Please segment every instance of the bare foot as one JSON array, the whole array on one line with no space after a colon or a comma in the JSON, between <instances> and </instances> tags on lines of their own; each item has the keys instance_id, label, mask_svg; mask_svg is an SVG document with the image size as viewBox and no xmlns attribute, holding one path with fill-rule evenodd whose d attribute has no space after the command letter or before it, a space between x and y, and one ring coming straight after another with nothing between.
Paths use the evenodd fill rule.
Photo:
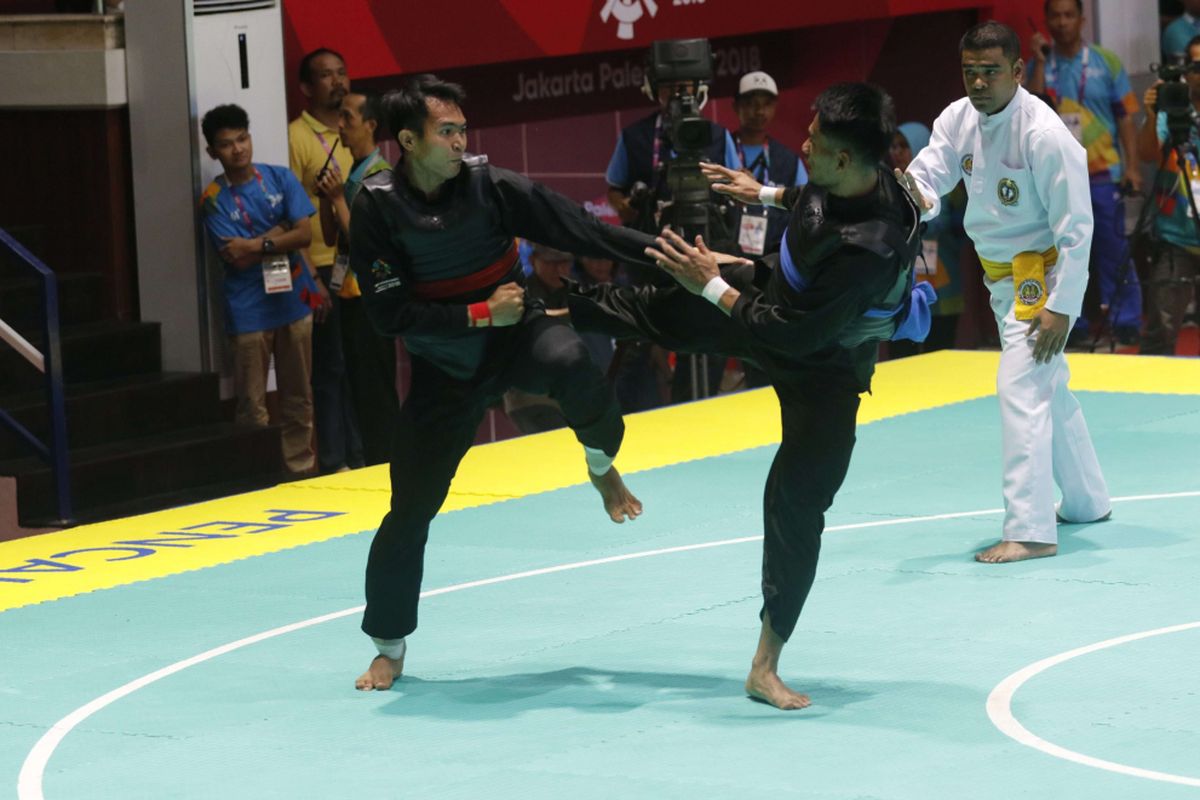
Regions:
<instances>
[{"instance_id":1,"label":"bare foot","mask_svg":"<svg viewBox=\"0 0 1200 800\"><path fill-rule=\"evenodd\" d=\"M403 667L403 659L394 660L382 655L377 655L372 661L367 671L358 677L356 681L356 689L363 691L378 690L382 691L389 690L392 686L394 681L401 676Z\"/></svg>"},{"instance_id":2,"label":"bare foot","mask_svg":"<svg viewBox=\"0 0 1200 800\"><path fill-rule=\"evenodd\" d=\"M783 710L794 710L806 708L812 704L809 696L795 692L782 682L777 673L768 668L754 666L748 676L745 685L745 690L750 697L764 702Z\"/></svg>"},{"instance_id":3,"label":"bare foot","mask_svg":"<svg viewBox=\"0 0 1200 800\"><path fill-rule=\"evenodd\" d=\"M1006 563L1030 559L1054 556L1057 552L1057 545L1032 542L1008 541L1002 541L980 552L975 555L975 560L982 563Z\"/></svg>"},{"instance_id":4,"label":"bare foot","mask_svg":"<svg viewBox=\"0 0 1200 800\"><path fill-rule=\"evenodd\" d=\"M626 487L620 475L615 467L611 467L604 475L598 476L588 471L591 481L601 495L605 509L614 523L622 523L627 519L633 520L642 513L643 508L642 504Z\"/></svg>"}]
</instances>

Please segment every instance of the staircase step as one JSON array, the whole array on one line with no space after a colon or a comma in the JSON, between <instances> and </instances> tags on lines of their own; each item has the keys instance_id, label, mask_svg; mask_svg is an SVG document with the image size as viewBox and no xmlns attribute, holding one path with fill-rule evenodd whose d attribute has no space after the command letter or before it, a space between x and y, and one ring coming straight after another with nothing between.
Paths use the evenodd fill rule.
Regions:
<instances>
[{"instance_id":1,"label":"staircase step","mask_svg":"<svg viewBox=\"0 0 1200 800\"><path fill-rule=\"evenodd\" d=\"M154 373L104 381L68 385L65 390L69 448L75 449L164 432L180 426L198 426L222 421L219 400L219 376L214 373ZM44 390L0 397L0 406L42 441L47 442L49 422ZM24 442L6 428L0 428L0 460L20 458L30 454Z\"/></svg>"},{"instance_id":2,"label":"staircase step","mask_svg":"<svg viewBox=\"0 0 1200 800\"><path fill-rule=\"evenodd\" d=\"M58 275L59 318L61 327L74 325L98 322L103 318L104 304L104 277L99 273L64 273ZM29 277L6 282L0 297L0 318L27 338L35 336L40 338L43 320L42 280Z\"/></svg>"},{"instance_id":3,"label":"staircase step","mask_svg":"<svg viewBox=\"0 0 1200 800\"><path fill-rule=\"evenodd\" d=\"M95 520L102 510L144 511L170 504L170 498L184 493L203 494L206 487L217 495L243 491L277 482L284 474L279 428L274 426L262 428L228 423L217 423L74 450L71 454L72 501L77 520ZM16 476L20 524L31 527L45 524L55 517L53 477L50 468L35 457L0 461L0 475Z\"/></svg>"},{"instance_id":4,"label":"staircase step","mask_svg":"<svg viewBox=\"0 0 1200 800\"><path fill-rule=\"evenodd\" d=\"M109 320L65 327L61 331L61 346L64 365L64 378L67 383L80 383L157 372L161 369L161 340L159 323ZM44 384L43 375L6 343L0 343L0 394L40 389ZM40 334L27 337L37 348L42 349Z\"/></svg>"}]
</instances>

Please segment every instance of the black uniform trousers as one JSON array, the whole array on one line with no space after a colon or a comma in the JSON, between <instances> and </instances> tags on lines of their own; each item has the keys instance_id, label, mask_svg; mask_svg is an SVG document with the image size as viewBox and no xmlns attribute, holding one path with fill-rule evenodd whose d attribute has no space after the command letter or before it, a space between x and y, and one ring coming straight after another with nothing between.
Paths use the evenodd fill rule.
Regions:
<instances>
[{"instance_id":1,"label":"black uniform trousers","mask_svg":"<svg viewBox=\"0 0 1200 800\"><path fill-rule=\"evenodd\" d=\"M575 331L560 319L547 317L540 309L531 309L518 325L488 330L490 340L485 360L473 380L457 380L418 355L412 358L412 386L399 412L391 460L391 506L372 543L366 571L366 607L361 630L378 639L399 639L417 628L417 611L429 525L443 503L459 463L469 449L486 410L509 388L550 395L558 404L580 443L616 456L625 428L613 392Z\"/></svg>"},{"instance_id":2,"label":"black uniform trousers","mask_svg":"<svg viewBox=\"0 0 1200 800\"><path fill-rule=\"evenodd\" d=\"M859 394L840 382L824 381L820 372L764 354L747 331L715 306L677 286L664 288L599 286L573 293L569 301L573 324L580 330L599 330L618 338L647 337L666 348L682 352L713 352L754 361L765 372L780 401L783 437L771 467L763 494L764 540L762 571L763 612L769 612L772 630L786 641L791 635L814 582L825 521L824 516L847 473L854 443ZM757 292L753 285L754 267L736 267L723 270L724 278L741 292Z\"/></svg>"}]
</instances>

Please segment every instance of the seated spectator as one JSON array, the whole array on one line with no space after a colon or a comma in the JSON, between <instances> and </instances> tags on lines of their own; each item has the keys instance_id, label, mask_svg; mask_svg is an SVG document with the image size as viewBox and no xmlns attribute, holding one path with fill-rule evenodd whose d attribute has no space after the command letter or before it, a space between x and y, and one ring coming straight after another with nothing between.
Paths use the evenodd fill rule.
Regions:
<instances>
[{"instance_id":1,"label":"seated spectator","mask_svg":"<svg viewBox=\"0 0 1200 800\"><path fill-rule=\"evenodd\" d=\"M609 259L581 257L577 259L575 279L584 287L617 282L617 273L615 263ZM580 331L579 334L588 350L593 361L607 376L611 366L615 349L615 344L612 338L600 333Z\"/></svg>"},{"instance_id":2,"label":"seated spectator","mask_svg":"<svg viewBox=\"0 0 1200 800\"><path fill-rule=\"evenodd\" d=\"M540 301L548 309L566 308L567 289L563 279L570 276L574 258L571 254L535 243L531 246L530 259L532 271L525 285L526 306ZM564 427L566 422L557 403L549 397L512 388L504 394L504 407L507 415L521 433L530 434Z\"/></svg>"},{"instance_id":3,"label":"seated spectator","mask_svg":"<svg viewBox=\"0 0 1200 800\"><path fill-rule=\"evenodd\" d=\"M204 190L201 200L205 228L225 265L223 288L225 320L234 356L236 422L261 426L270 424L265 400L269 365L274 355L285 466L296 475L314 470L312 397L310 384L312 308L321 301L314 281L297 252L310 245L311 233L309 218L315 211L299 182L287 167L254 163L248 115L237 105L221 105L207 112L201 123L209 155L220 162L224 172Z\"/></svg>"}]
</instances>

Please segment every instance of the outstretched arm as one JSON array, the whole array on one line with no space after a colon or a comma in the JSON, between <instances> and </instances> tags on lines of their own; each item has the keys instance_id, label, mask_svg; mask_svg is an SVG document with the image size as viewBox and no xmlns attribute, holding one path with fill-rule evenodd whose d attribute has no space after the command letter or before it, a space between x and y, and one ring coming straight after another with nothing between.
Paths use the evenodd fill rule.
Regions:
<instances>
[{"instance_id":1,"label":"outstretched arm","mask_svg":"<svg viewBox=\"0 0 1200 800\"><path fill-rule=\"evenodd\" d=\"M508 233L575 254L608 259L647 266L653 263L644 253L645 248L653 243L653 238L640 232L602 222L570 199L517 173L489 165L496 202Z\"/></svg>"},{"instance_id":2,"label":"outstretched arm","mask_svg":"<svg viewBox=\"0 0 1200 800\"><path fill-rule=\"evenodd\" d=\"M928 220L940 214L940 198L950 192L960 179L960 166L957 152L948 133L951 110L947 109L935 120L929 144L916 155L900 180L922 211L922 220Z\"/></svg>"},{"instance_id":3,"label":"outstretched arm","mask_svg":"<svg viewBox=\"0 0 1200 800\"><path fill-rule=\"evenodd\" d=\"M728 196L746 205L765 205L781 208L789 208L799 195L800 187L766 187L745 171L736 170L710 162L701 162L700 167L704 176L710 183L715 192Z\"/></svg>"},{"instance_id":4,"label":"outstretched arm","mask_svg":"<svg viewBox=\"0 0 1200 800\"><path fill-rule=\"evenodd\" d=\"M717 306L762 346L787 356L800 357L833 343L845 327L871 305L871 299L887 281L894 279L894 270L887 262L853 248L845 248L834 255L798 299L795 306L781 306L769 302L762 296L750 296L729 285L721 278L716 259L699 236L692 245L671 231L666 231L646 253L688 291L702 296Z\"/></svg>"}]
</instances>

